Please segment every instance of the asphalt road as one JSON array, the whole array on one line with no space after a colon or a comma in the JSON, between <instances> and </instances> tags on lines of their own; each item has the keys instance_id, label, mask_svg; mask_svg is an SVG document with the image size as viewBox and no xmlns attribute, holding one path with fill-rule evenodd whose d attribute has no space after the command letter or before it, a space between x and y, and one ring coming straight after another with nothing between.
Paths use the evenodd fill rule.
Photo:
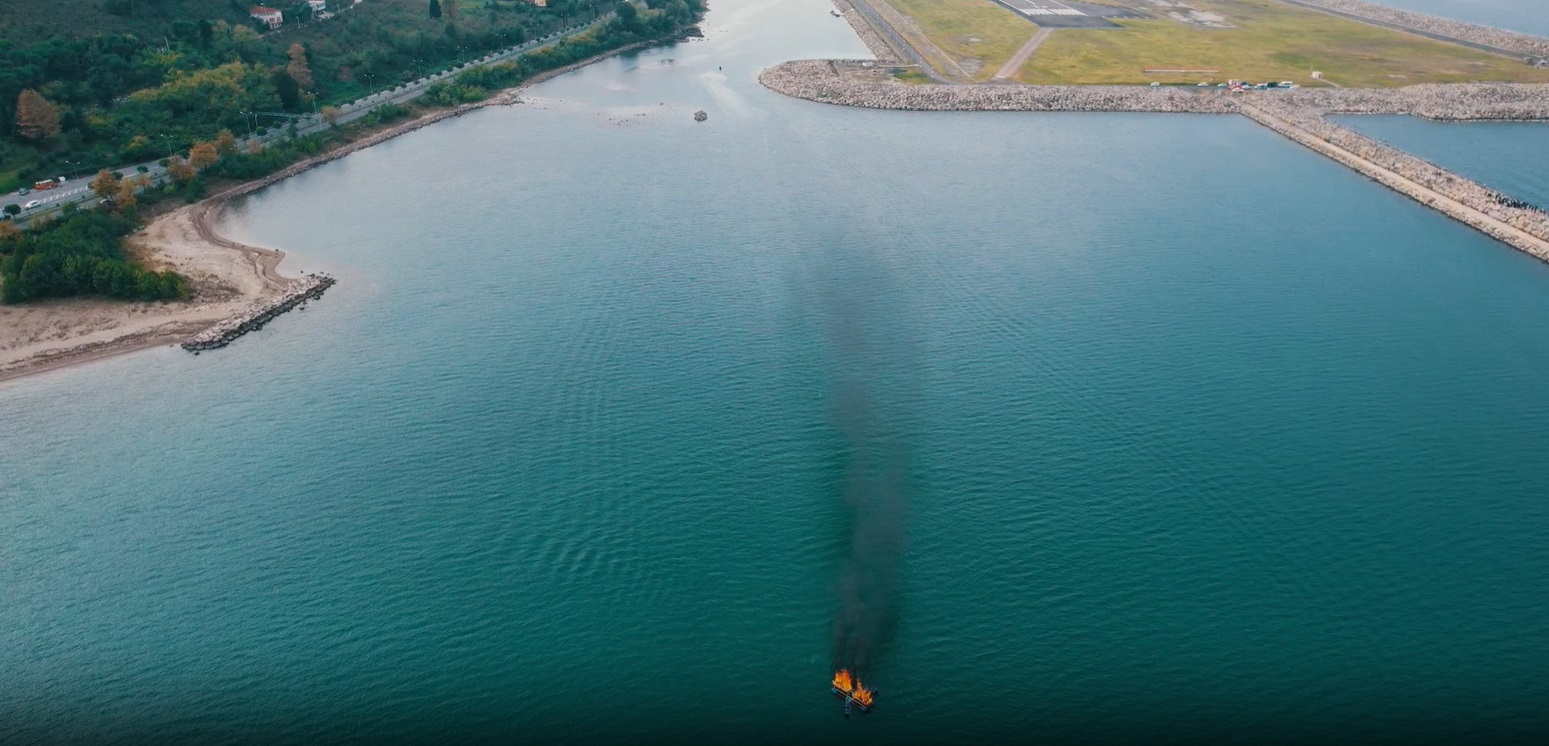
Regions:
<instances>
[{"instance_id":1,"label":"asphalt road","mask_svg":"<svg viewBox=\"0 0 1549 746\"><path fill-rule=\"evenodd\" d=\"M365 116L381 106L408 102L424 94L429 86L474 67L496 64L586 31L610 17L606 15L591 23L575 27L478 58L420 79L388 89L338 107L341 112L334 124L345 124ZM67 204L74 204L97 199L88 187L96 172L83 175L75 175L51 189L41 190L34 189L25 195L19 191L0 196L0 206L12 204L24 206L34 201L41 203L25 210L15 218L18 224L24 224L33 218L54 213ZM289 123L269 128L265 135L238 138L238 148L246 148L252 140L266 145L289 137ZM147 176L158 182L164 177L165 170L157 160L114 168L120 175L134 175L142 167ZM320 132L332 126L316 113L295 118L298 135L304 136Z\"/></svg>"}]
</instances>

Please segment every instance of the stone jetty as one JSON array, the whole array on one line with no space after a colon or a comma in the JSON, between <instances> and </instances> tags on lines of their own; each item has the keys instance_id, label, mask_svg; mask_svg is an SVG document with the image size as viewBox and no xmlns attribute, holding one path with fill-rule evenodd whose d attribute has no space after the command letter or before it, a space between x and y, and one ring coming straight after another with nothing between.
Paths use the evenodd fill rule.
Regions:
<instances>
[{"instance_id":1,"label":"stone jetty","mask_svg":"<svg viewBox=\"0 0 1549 746\"><path fill-rule=\"evenodd\" d=\"M786 95L821 103L870 108L927 111L1029 111L1198 113L1243 115L1382 184L1539 259L1549 263L1549 215L1534 205L1510 198L1473 181L1326 119L1331 114L1406 114L1441 121L1549 121L1549 85L1497 84L1419 85L1396 89L1291 89L1234 93L1214 88L1159 86L910 85L877 74L878 61L800 60L767 68L758 78L764 86Z\"/></svg>"},{"instance_id":2,"label":"stone jetty","mask_svg":"<svg viewBox=\"0 0 1549 746\"><path fill-rule=\"evenodd\" d=\"M1241 106L1242 113L1263 125L1392 189L1543 261L1549 262L1549 214L1524 202L1508 198L1471 180L1367 136L1328 121L1318 111L1284 106L1258 106L1245 101Z\"/></svg>"},{"instance_id":3,"label":"stone jetty","mask_svg":"<svg viewBox=\"0 0 1549 746\"><path fill-rule=\"evenodd\" d=\"M309 274L291 283L279 296L256 303L244 311L213 326L182 343L183 349L193 352L222 348L245 334L260 329L271 320L309 300L317 299L337 281L327 274Z\"/></svg>"}]
</instances>

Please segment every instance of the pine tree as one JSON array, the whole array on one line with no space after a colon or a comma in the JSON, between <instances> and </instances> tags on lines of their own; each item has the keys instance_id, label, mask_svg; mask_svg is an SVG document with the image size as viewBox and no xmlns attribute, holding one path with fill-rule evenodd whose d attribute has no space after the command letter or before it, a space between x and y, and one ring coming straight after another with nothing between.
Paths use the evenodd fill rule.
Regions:
<instances>
[{"instance_id":1,"label":"pine tree","mask_svg":"<svg viewBox=\"0 0 1549 746\"><path fill-rule=\"evenodd\" d=\"M292 43L288 49L289 63L286 69L287 73L298 85L303 90L311 91L313 85L313 78L307 62L305 49L298 43Z\"/></svg>"},{"instance_id":2,"label":"pine tree","mask_svg":"<svg viewBox=\"0 0 1549 746\"><path fill-rule=\"evenodd\" d=\"M58 135L61 130L58 115L53 106L43 96L33 89L24 89L18 97L16 122L18 135L24 138L34 140L44 140Z\"/></svg>"},{"instance_id":3,"label":"pine tree","mask_svg":"<svg viewBox=\"0 0 1549 746\"><path fill-rule=\"evenodd\" d=\"M440 18L442 15L442 8L439 0L430 0L428 10L429 17L433 19Z\"/></svg>"}]
</instances>

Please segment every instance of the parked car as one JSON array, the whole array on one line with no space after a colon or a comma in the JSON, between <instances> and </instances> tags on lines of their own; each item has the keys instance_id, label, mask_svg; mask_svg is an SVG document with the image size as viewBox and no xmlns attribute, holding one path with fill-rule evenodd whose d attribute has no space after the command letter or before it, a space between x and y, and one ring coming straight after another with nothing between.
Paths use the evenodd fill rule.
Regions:
<instances>
[{"instance_id":1,"label":"parked car","mask_svg":"<svg viewBox=\"0 0 1549 746\"><path fill-rule=\"evenodd\" d=\"M24 187L18 190L18 195L24 195L28 194L33 190L29 187Z\"/></svg>"}]
</instances>

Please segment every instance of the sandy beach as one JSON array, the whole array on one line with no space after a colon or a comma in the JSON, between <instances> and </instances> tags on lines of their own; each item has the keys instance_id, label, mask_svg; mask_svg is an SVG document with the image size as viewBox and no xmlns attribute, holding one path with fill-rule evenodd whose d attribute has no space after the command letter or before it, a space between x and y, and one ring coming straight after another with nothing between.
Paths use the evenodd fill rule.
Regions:
<instances>
[{"instance_id":1,"label":"sandy beach","mask_svg":"<svg viewBox=\"0 0 1549 746\"><path fill-rule=\"evenodd\" d=\"M130 249L151 268L175 270L187 278L195 294L185 302L126 303L99 299L70 299L15 306L0 306L0 382L125 352L177 342L237 312L257 300L278 292L288 282L275 271L283 253L243 246L223 239L212 240L208 221L221 203L208 201L178 209L160 217L128 239Z\"/></svg>"},{"instance_id":2,"label":"sandy beach","mask_svg":"<svg viewBox=\"0 0 1549 746\"><path fill-rule=\"evenodd\" d=\"M534 76L519 86L499 92L482 101L428 113L346 143L263 178L234 187L199 202L162 215L127 240L131 251L150 268L175 270L187 278L195 294L184 302L129 303L97 299L71 299L0 307L0 383L69 366L157 346L179 343L223 320L241 313L256 302L279 295L294 279L279 273L284 252L237 243L219 235L214 226L222 209L230 200L259 190L297 174L406 133L483 107L521 103L517 92L608 57L657 43L644 41Z\"/></svg>"}]
</instances>

